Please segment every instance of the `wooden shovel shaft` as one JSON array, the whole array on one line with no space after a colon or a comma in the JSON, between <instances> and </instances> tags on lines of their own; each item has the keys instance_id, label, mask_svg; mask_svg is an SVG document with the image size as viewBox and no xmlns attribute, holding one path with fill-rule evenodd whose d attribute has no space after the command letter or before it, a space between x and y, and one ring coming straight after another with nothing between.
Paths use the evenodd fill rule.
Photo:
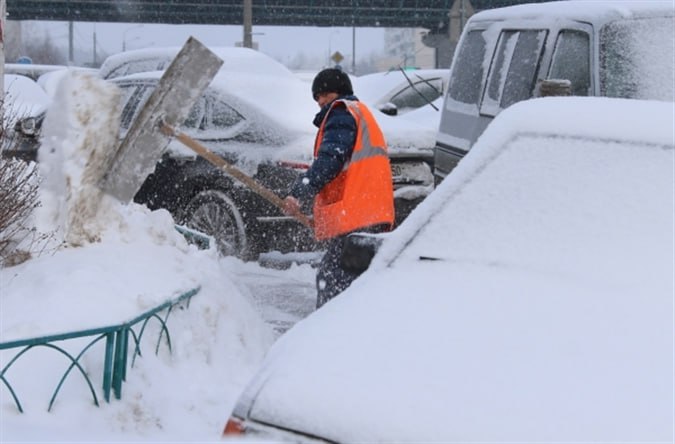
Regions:
<instances>
[{"instance_id":1,"label":"wooden shovel shaft","mask_svg":"<svg viewBox=\"0 0 675 444\"><path fill-rule=\"evenodd\" d=\"M160 123L160 129L164 134L174 137L197 154L221 169L227 174L238 180L262 197L283 211L284 205L283 199L270 190L259 183L194 139L164 123ZM312 221L305 215L301 213L293 214L293 217L308 228L313 228Z\"/></svg>"}]
</instances>

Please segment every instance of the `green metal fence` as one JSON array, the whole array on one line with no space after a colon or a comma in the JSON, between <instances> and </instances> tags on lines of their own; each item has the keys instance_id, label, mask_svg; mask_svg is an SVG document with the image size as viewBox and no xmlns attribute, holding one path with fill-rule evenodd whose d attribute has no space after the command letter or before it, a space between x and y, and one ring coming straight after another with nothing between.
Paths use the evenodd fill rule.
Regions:
<instances>
[{"instance_id":1,"label":"green metal fence","mask_svg":"<svg viewBox=\"0 0 675 444\"><path fill-rule=\"evenodd\" d=\"M89 376L80 363L81 358L98 342L105 341L105 346L102 385L104 400L109 403L111 389L116 399L121 399L122 389L122 382L126 380L126 375L129 353L129 337L133 340L133 350L131 360L131 367L137 355L141 357L141 340L149 322L155 320L159 322L160 329L154 353L158 353L163 337L171 352L171 341L167 321L174 307L183 304L189 305L191 298L199 292L200 286L145 312L129 321L116 325L48 336L4 342L0 342L0 350L17 349L17 352L0 371L0 380L11 395L19 411L23 413L23 407L7 376L8 369L29 351L39 347L45 347L60 353L70 362L54 391L47 410L50 411L61 388L71 371L75 369L81 374L89 389L95 404L99 405L98 397ZM62 342L82 338L92 338L77 355L71 354L62 347Z\"/></svg>"}]
</instances>

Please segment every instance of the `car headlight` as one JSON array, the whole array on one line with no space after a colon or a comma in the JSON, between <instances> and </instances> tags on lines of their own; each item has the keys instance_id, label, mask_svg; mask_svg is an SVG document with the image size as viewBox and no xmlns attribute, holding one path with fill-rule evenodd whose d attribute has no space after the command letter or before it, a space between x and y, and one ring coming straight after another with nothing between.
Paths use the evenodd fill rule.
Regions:
<instances>
[{"instance_id":1,"label":"car headlight","mask_svg":"<svg viewBox=\"0 0 675 444\"><path fill-rule=\"evenodd\" d=\"M36 119L32 117L28 117L20 121L20 130L23 134L32 136L37 134L37 124Z\"/></svg>"}]
</instances>

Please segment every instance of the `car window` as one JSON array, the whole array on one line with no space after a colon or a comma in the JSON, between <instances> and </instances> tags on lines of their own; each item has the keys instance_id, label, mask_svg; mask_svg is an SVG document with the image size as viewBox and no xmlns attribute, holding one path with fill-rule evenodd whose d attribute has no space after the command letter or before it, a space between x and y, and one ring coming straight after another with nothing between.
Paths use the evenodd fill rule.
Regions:
<instances>
[{"instance_id":1,"label":"car window","mask_svg":"<svg viewBox=\"0 0 675 444\"><path fill-rule=\"evenodd\" d=\"M244 120L243 116L233 108L222 100L212 96L208 99L209 107L208 116L205 129L210 130L219 130L231 128L240 122Z\"/></svg>"},{"instance_id":2,"label":"car window","mask_svg":"<svg viewBox=\"0 0 675 444\"><path fill-rule=\"evenodd\" d=\"M536 81L536 75L540 62L547 33L547 30L509 30L501 32L493 61L490 70L488 84L481 111L485 111L489 114L495 114L499 111L517 102L530 98L533 92Z\"/></svg>"},{"instance_id":3,"label":"car window","mask_svg":"<svg viewBox=\"0 0 675 444\"><path fill-rule=\"evenodd\" d=\"M154 71L162 68L162 60L158 60L154 57L153 59L137 60L124 63L107 74L105 78L110 79L136 73Z\"/></svg>"},{"instance_id":4,"label":"car window","mask_svg":"<svg viewBox=\"0 0 675 444\"><path fill-rule=\"evenodd\" d=\"M635 19L612 22L602 28L600 34L600 85L601 95L611 97L630 98L671 101L675 100L675 85L673 81L675 74L675 61L672 56L675 51L675 29L672 17L658 17L647 19Z\"/></svg>"},{"instance_id":5,"label":"car window","mask_svg":"<svg viewBox=\"0 0 675 444\"><path fill-rule=\"evenodd\" d=\"M149 97L153 89L150 85L142 84L118 84L122 92L122 102L123 106L121 116L121 121L120 125L122 129L128 129L138 113Z\"/></svg>"},{"instance_id":6,"label":"car window","mask_svg":"<svg viewBox=\"0 0 675 444\"><path fill-rule=\"evenodd\" d=\"M114 69L104 77L108 79L119 77L126 75L128 68L128 64L124 64Z\"/></svg>"},{"instance_id":7,"label":"car window","mask_svg":"<svg viewBox=\"0 0 675 444\"><path fill-rule=\"evenodd\" d=\"M397 106L398 109L413 108L418 108L432 102L442 95L442 80L439 78L414 81L414 74L411 78L414 84L414 88L410 85L391 97L390 102Z\"/></svg>"},{"instance_id":8,"label":"car window","mask_svg":"<svg viewBox=\"0 0 675 444\"><path fill-rule=\"evenodd\" d=\"M121 116L121 128L126 131L136 118L138 113L147 101L155 88L155 84L130 83L126 84L118 84L122 92L122 98L121 102L123 105ZM181 127L189 132L195 131L204 128L205 124L206 108L206 99L202 96L191 109L189 114L184 123Z\"/></svg>"},{"instance_id":9,"label":"car window","mask_svg":"<svg viewBox=\"0 0 675 444\"><path fill-rule=\"evenodd\" d=\"M206 110L206 99L202 95L197 101L190 111L182 127L188 130L193 130L204 129L205 124Z\"/></svg>"},{"instance_id":10,"label":"car window","mask_svg":"<svg viewBox=\"0 0 675 444\"><path fill-rule=\"evenodd\" d=\"M484 70L483 65L483 60L486 49L485 47L486 43L482 30L469 31L465 36L455 59L448 88L448 95L454 100L468 104L478 104L479 101Z\"/></svg>"},{"instance_id":11,"label":"car window","mask_svg":"<svg viewBox=\"0 0 675 444\"><path fill-rule=\"evenodd\" d=\"M590 69L590 38L588 34L582 31L570 30L563 30L558 35L556 42L549 74L547 78L554 79L569 79L572 85L572 95L581 96L588 96L590 89L591 76Z\"/></svg>"}]
</instances>

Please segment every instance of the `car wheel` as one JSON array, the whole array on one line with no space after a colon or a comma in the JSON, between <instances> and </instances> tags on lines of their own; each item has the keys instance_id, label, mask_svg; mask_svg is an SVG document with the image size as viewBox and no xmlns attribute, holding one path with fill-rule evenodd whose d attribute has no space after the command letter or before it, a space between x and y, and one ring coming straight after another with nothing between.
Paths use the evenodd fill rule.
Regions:
<instances>
[{"instance_id":1,"label":"car wheel","mask_svg":"<svg viewBox=\"0 0 675 444\"><path fill-rule=\"evenodd\" d=\"M211 236L215 239L218 250L223 256L235 256L246 259L248 253L247 236L243 219L237 207L231 198L224 191L208 190L199 193L190 201L186 208L183 219L186 226L200 231Z\"/></svg>"}]
</instances>

